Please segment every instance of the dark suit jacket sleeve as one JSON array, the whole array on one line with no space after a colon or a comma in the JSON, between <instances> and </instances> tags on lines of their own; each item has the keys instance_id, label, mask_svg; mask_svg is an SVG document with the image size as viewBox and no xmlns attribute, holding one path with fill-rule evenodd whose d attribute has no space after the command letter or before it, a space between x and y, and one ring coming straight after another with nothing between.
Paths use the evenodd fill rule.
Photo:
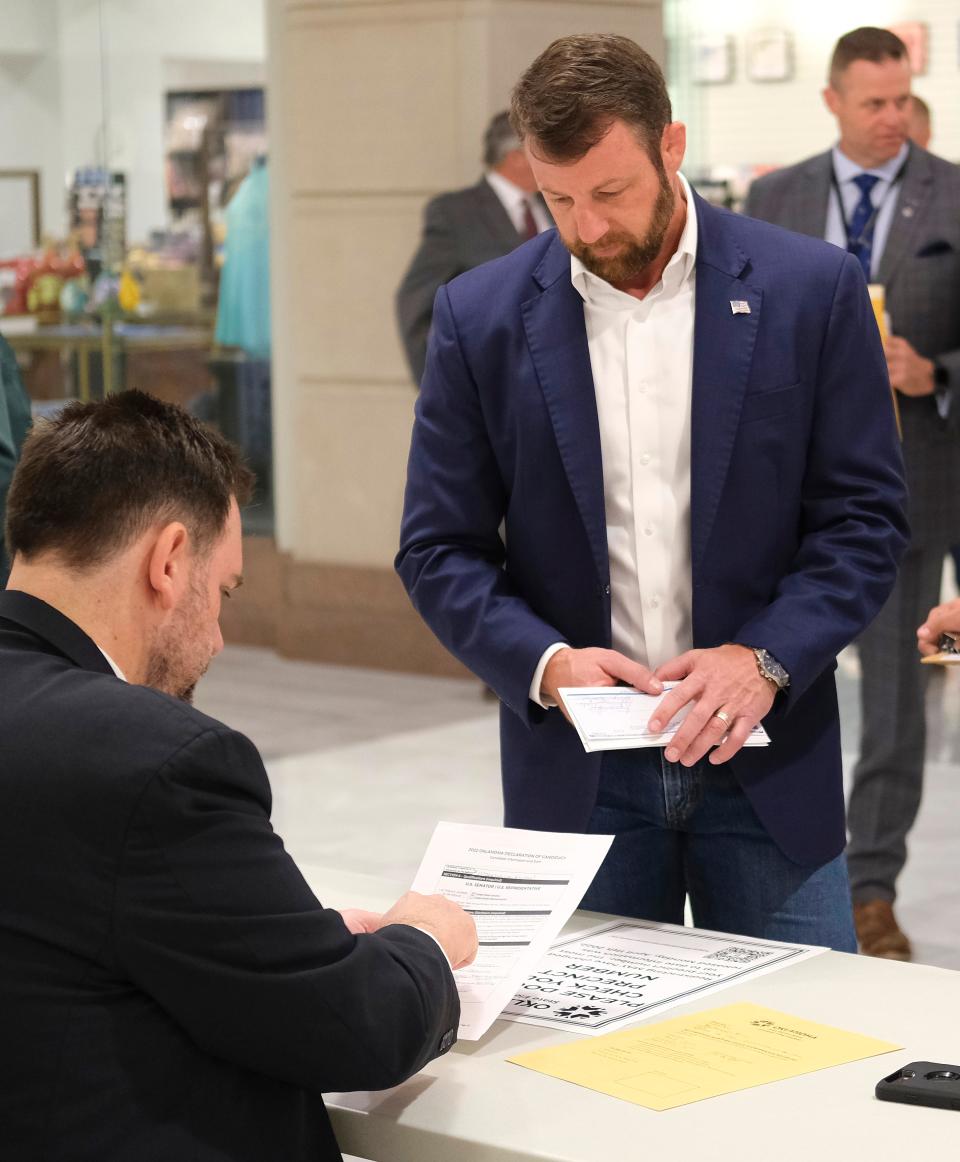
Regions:
<instances>
[{"instance_id":1,"label":"dark suit jacket sleeve","mask_svg":"<svg viewBox=\"0 0 960 1162\"><path fill-rule=\"evenodd\" d=\"M797 228L791 221L788 204L791 197L798 198L798 182L805 180L796 173L798 167L792 166L774 170L755 179L749 187L742 211L746 216L793 229Z\"/></svg>"},{"instance_id":2,"label":"dark suit jacket sleeve","mask_svg":"<svg viewBox=\"0 0 960 1162\"><path fill-rule=\"evenodd\" d=\"M742 208L743 214L749 217L759 218L763 218L762 214L758 212L758 200L756 190L757 183L756 179L751 185L744 200Z\"/></svg>"},{"instance_id":3,"label":"dark suit jacket sleeve","mask_svg":"<svg viewBox=\"0 0 960 1162\"><path fill-rule=\"evenodd\" d=\"M534 612L503 570L504 548L499 529L505 513L506 492L473 379L463 357L447 290L438 292L427 367L417 408L409 462L400 548L395 565L417 610L448 650L489 685L524 719L534 708L528 697L529 685L544 649L566 637Z\"/></svg>"},{"instance_id":4,"label":"dark suit jacket sleeve","mask_svg":"<svg viewBox=\"0 0 960 1162\"><path fill-rule=\"evenodd\" d=\"M764 210L765 194L768 188L761 177L751 182L743 207L743 213L747 216L765 220L770 220Z\"/></svg>"},{"instance_id":5,"label":"dark suit jacket sleeve","mask_svg":"<svg viewBox=\"0 0 960 1162\"><path fill-rule=\"evenodd\" d=\"M396 313L399 330L413 378L418 385L423 377L434 300L438 288L465 270L458 252L456 229L447 210L447 198L442 195L426 204L421 241L396 294Z\"/></svg>"},{"instance_id":6,"label":"dark suit jacket sleeve","mask_svg":"<svg viewBox=\"0 0 960 1162\"><path fill-rule=\"evenodd\" d=\"M871 622L891 591L908 534L904 510L903 468L883 352L857 261L847 254L842 263L819 356L813 420L802 487L802 510L799 548L770 605L742 626L733 640L769 649L792 676L787 707L833 662L837 654Z\"/></svg>"},{"instance_id":7,"label":"dark suit jacket sleeve","mask_svg":"<svg viewBox=\"0 0 960 1162\"><path fill-rule=\"evenodd\" d=\"M121 974L132 979L201 1047L216 1057L315 1091L385 1088L399 1083L449 1046L440 1042L458 1025L459 1005L451 971L433 939L413 928L396 924L374 935L351 936L338 913L320 906L269 824L269 787L259 756L248 741L234 732L210 730L180 750L146 787L130 826L116 895L115 952Z\"/></svg>"}]
</instances>

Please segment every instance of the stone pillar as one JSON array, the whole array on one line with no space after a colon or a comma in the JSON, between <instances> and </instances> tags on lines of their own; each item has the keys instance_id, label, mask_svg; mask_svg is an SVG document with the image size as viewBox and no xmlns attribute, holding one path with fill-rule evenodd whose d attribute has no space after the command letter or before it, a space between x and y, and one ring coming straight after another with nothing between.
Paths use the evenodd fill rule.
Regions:
<instances>
[{"instance_id":1,"label":"stone pillar","mask_svg":"<svg viewBox=\"0 0 960 1162\"><path fill-rule=\"evenodd\" d=\"M275 458L278 548L284 556L279 575L277 644L285 652L362 665L455 672L445 653L420 624L392 574L415 389L408 377L394 323L393 293L417 242L424 201L441 191L472 183L480 175L481 134L491 114L505 106L518 73L555 37L573 32L612 31L631 36L664 61L661 4L644 0L409 0L268 0L268 84L272 198Z\"/></svg>"}]
</instances>

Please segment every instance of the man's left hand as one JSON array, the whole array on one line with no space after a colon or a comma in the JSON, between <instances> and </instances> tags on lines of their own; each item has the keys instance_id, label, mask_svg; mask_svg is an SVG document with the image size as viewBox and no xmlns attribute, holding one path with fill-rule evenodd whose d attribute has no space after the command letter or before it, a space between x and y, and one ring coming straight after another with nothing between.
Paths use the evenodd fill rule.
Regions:
<instances>
[{"instance_id":1,"label":"man's left hand","mask_svg":"<svg viewBox=\"0 0 960 1162\"><path fill-rule=\"evenodd\" d=\"M713 748L709 761L716 765L727 761L740 750L753 728L769 712L777 692L773 683L762 677L753 650L737 644L726 644L715 648L688 651L656 669L656 677L664 681L680 681L679 685L664 697L649 725L652 731L662 730L683 707L692 703L690 711L665 752L666 760L692 766ZM716 717L721 710L726 718Z\"/></svg>"},{"instance_id":2,"label":"man's left hand","mask_svg":"<svg viewBox=\"0 0 960 1162\"><path fill-rule=\"evenodd\" d=\"M933 362L919 355L907 340L896 336L890 336L884 344L884 348L890 380L893 387L905 395L915 397L931 395L935 391Z\"/></svg>"}]
</instances>

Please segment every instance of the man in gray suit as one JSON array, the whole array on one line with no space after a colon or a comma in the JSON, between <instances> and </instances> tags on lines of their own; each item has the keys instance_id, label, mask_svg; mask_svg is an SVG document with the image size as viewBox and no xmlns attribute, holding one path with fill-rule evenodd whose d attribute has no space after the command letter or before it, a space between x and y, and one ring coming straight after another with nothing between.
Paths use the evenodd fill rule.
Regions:
<instances>
[{"instance_id":1,"label":"man in gray suit","mask_svg":"<svg viewBox=\"0 0 960 1162\"><path fill-rule=\"evenodd\" d=\"M839 140L832 150L759 179L750 190L745 213L841 245L858 256L867 281L884 285L891 332L885 346L889 374L899 402L908 485L912 538L894 591L881 613L860 639L862 728L860 752L848 808L849 865L859 943L863 953L894 959L910 959L911 949L893 914L897 877L906 860L906 838L920 804L925 744L924 692L928 669L917 664L915 628L938 599L943 556L960 534L960 169L907 141L911 71L904 43L886 30L862 27L842 37L835 48L824 98L839 125Z\"/></svg>"},{"instance_id":2,"label":"man in gray suit","mask_svg":"<svg viewBox=\"0 0 960 1162\"><path fill-rule=\"evenodd\" d=\"M422 239L396 294L396 312L400 332L413 379L418 385L423 373L434 298L439 287L465 271L506 254L525 241L553 225L519 141L510 124L507 111L494 115L484 135L484 155L485 175L473 186L439 195L426 205Z\"/></svg>"}]
</instances>

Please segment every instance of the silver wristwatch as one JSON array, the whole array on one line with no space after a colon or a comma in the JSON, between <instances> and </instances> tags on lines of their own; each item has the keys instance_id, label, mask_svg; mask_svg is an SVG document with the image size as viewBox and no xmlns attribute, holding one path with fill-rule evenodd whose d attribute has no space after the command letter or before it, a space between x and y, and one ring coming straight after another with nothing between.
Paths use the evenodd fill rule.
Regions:
<instances>
[{"instance_id":1,"label":"silver wristwatch","mask_svg":"<svg viewBox=\"0 0 960 1162\"><path fill-rule=\"evenodd\" d=\"M759 672L762 677L773 684L778 691L786 689L790 683L790 678L789 674L770 652L763 648L747 647L751 649L756 659Z\"/></svg>"}]
</instances>

